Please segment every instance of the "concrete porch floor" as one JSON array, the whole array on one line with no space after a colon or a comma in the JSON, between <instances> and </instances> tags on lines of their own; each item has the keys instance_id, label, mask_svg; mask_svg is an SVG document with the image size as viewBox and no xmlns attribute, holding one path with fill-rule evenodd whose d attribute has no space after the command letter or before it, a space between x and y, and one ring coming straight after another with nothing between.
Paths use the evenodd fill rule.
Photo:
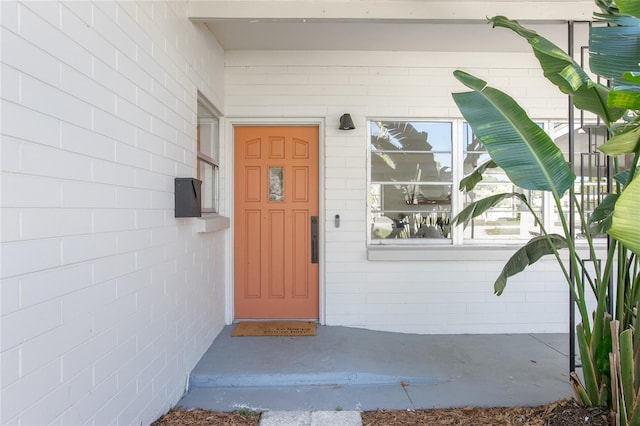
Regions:
<instances>
[{"instance_id":1,"label":"concrete porch floor","mask_svg":"<svg viewBox=\"0 0 640 426\"><path fill-rule=\"evenodd\" d=\"M189 390L178 403L180 407L231 411L243 408L259 411L283 410L288 411L410 409L462 406L534 406L573 396L568 380L568 334L460 335L423 335L403 334L333 326L318 326L317 335L312 337L231 337L232 325L224 328L191 373Z\"/></svg>"}]
</instances>

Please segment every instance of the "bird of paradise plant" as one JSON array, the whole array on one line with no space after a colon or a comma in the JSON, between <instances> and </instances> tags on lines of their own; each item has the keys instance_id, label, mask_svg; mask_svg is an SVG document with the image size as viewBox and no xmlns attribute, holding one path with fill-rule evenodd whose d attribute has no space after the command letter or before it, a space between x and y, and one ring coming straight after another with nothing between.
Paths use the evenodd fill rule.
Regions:
<instances>
[{"instance_id":1,"label":"bird of paradise plant","mask_svg":"<svg viewBox=\"0 0 640 426\"><path fill-rule=\"evenodd\" d=\"M545 255L554 255L568 284L580 318L576 331L583 378L574 373L570 377L577 399L585 405L609 405L621 425L640 425L640 333L636 331L638 307L640 303L640 225L636 219L640 208L640 181L637 176L640 153L640 0L595 0L600 12L594 18L604 24L590 29L590 71L611 82L611 88L592 80L584 69L555 44L515 21L499 15L488 20L495 26L509 29L528 41L548 80L570 96L575 107L596 114L608 129L609 140L597 148L612 159L614 165L613 188L590 216L585 213L573 191L576 176L560 150L546 133L532 121L514 99L471 74L458 70L453 75L472 91L453 94L454 100L476 135L485 146L491 158L460 183L461 190L471 191L488 168L501 167L514 184L522 188L550 192L557 208L563 230L561 234L549 233L524 195L519 193L498 194L471 203L453 219L453 225L463 224L485 212L507 197L519 197L534 215L542 233L528 242L509 259L493 285L498 296L505 290L509 277L521 272ZM573 198L576 213L582 224L588 255L585 259L576 243L567 215L563 212L561 200L567 190ZM598 251L593 238L595 232L606 232L610 241L602 262L598 261ZM594 293L597 304L593 314L587 310L587 291ZM569 254L566 262L559 253L566 249ZM608 309L608 299L615 300L614 309ZM624 157L631 161L618 161Z\"/></svg>"}]
</instances>

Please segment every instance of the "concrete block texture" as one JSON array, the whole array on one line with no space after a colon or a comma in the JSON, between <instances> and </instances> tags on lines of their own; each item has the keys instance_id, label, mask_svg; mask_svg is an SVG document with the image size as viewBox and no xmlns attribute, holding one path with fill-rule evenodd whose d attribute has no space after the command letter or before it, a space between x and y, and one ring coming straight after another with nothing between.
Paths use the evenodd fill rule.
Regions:
<instances>
[{"instance_id":1,"label":"concrete block texture","mask_svg":"<svg viewBox=\"0 0 640 426\"><path fill-rule=\"evenodd\" d=\"M158 2L36 2L2 1L2 141L1 214L1 362L0 424L149 424L179 400L188 374L223 325L225 275L212 256L224 254L224 239L210 234L199 235L173 217L173 180L178 172L195 177L197 96L199 91L223 111L224 51L204 25L189 22L187 8Z\"/></svg>"},{"instance_id":2,"label":"concrete block texture","mask_svg":"<svg viewBox=\"0 0 640 426\"><path fill-rule=\"evenodd\" d=\"M535 278L515 280L513 290L524 295L523 309L506 309L509 299L491 299L491 309L482 305L492 297L491 280L500 271L503 259L472 257L453 251L448 259L375 261L367 258L368 139L366 124L368 119L461 119L449 92L461 89L450 72L463 67L485 78L493 77L509 91L528 94L524 105L545 119L559 118L567 99L552 97L532 55L519 52L427 52L225 51L205 25L189 19L190 2L108 1L92 2L0 1L2 46L2 102L1 251L1 423L149 424L176 403L183 393L189 373L231 316L233 239L229 229L197 234L193 221L173 218L173 178L197 176L196 131L198 93L202 94L221 112L220 205L226 217L233 212L233 125L239 120L284 124L303 121L321 123L322 206L321 264L322 321L329 324L422 334L555 332L567 330L563 301L567 291L556 268L537 269ZM347 133L336 128L339 115L351 112L357 128ZM331 223L336 213L343 218L339 229Z\"/></svg>"}]
</instances>

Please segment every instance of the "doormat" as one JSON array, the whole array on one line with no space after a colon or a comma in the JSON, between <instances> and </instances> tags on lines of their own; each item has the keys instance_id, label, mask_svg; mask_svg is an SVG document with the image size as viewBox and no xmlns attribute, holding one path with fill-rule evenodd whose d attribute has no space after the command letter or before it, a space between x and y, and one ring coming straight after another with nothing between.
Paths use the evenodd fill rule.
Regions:
<instances>
[{"instance_id":1,"label":"doormat","mask_svg":"<svg viewBox=\"0 0 640 426\"><path fill-rule=\"evenodd\" d=\"M237 324L230 336L316 336L316 323L311 321L245 321Z\"/></svg>"}]
</instances>

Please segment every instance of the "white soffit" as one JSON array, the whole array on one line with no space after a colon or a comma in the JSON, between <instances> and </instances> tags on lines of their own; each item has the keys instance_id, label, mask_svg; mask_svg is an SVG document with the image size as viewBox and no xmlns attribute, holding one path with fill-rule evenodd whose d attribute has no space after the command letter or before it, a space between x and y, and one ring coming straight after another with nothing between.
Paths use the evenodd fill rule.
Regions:
<instances>
[{"instance_id":1,"label":"white soffit","mask_svg":"<svg viewBox=\"0 0 640 426\"><path fill-rule=\"evenodd\" d=\"M204 22L225 50L362 50L391 51L472 51L496 49L497 42L501 51L527 51L528 47L516 35L504 36L510 31L503 29L492 29L485 19L490 16L501 15L518 20L561 46L566 42L566 21L590 21L595 9L595 2L591 0L512 1L504 0L485 1L400 0L371 1L367 0L196 0L189 2L189 16L193 22Z\"/></svg>"}]
</instances>

